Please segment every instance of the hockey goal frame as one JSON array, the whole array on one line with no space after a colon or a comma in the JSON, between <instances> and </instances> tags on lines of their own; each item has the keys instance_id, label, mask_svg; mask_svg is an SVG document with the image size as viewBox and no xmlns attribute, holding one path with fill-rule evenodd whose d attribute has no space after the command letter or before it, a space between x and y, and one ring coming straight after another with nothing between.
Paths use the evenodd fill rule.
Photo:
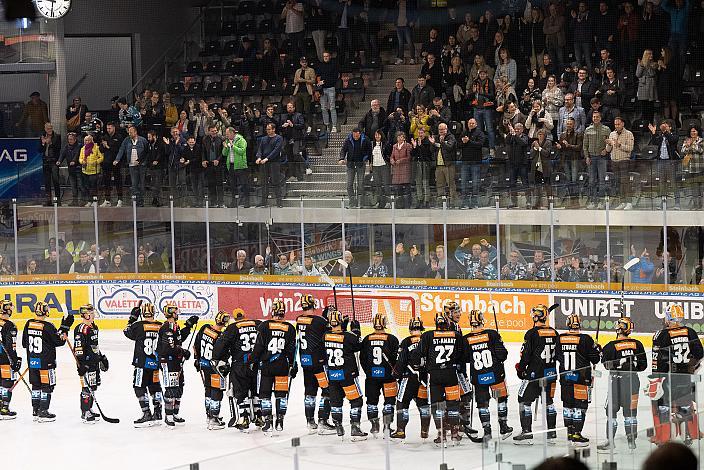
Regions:
<instances>
[{"instance_id":1,"label":"hockey goal frame","mask_svg":"<svg viewBox=\"0 0 704 470\"><path fill-rule=\"evenodd\" d=\"M368 318L360 319L358 314L357 318L363 326L371 326L375 314L380 310L387 315L388 327L393 333L397 335L402 331L406 331L409 318L416 318L420 317L417 302L417 297L412 295L379 294L366 292L358 292L355 290L354 295L347 293L337 293L337 308L343 313L352 313L351 307L353 297L355 309L359 314L359 305L366 302L371 302L371 311ZM331 293L325 297L325 306L335 306L335 295Z\"/></svg>"}]
</instances>

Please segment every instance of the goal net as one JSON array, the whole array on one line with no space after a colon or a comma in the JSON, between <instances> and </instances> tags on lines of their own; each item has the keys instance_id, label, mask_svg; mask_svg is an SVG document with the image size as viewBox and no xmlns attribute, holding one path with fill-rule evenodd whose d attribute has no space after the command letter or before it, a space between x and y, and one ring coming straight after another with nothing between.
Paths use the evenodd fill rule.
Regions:
<instances>
[{"instance_id":1,"label":"goal net","mask_svg":"<svg viewBox=\"0 0 704 470\"><path fill-rule=\"evenodd\" d=\"M354 293L354 315L364 329L372 327L374 317L378 312L385 313L387 317L388 329L401 340L407 333L409 320L418 316L416 305L416 300L413 296L376 295L361 293ZM353 315L352 295L347 294L337 294L337 309L344 315L348 315L351 319ZM335 305L335 296L331 294L326 297L326 305Z\"/></svg>"}]
</instances>

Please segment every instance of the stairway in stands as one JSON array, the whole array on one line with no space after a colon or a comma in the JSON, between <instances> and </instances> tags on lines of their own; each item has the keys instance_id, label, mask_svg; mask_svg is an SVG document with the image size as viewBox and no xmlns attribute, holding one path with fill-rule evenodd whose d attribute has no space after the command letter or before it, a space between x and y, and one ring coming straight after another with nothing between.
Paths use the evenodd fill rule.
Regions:
<instances>
[{"instance_id":1,"label":"stairway in stands","mask_svg":"<svg viewBox=\"0 0 704 470\"><path fill-rule=\"evenodd\" d=\"M346 167L337 163L343 142L370 108L370 102L377 98L385 109L387 100L397 77L403 77L409 92L415 84L420 65L384 65L383 78L376 76L372 77L366 91L365 100L361 101L361 95L355 98L356 108L348 107L346 123L341 116L338 120L338 133L330 134L327 147L321 142L322 154L318 154L312 145L308 147L313 174L304 176L297 181L291 181L287 183L287 195L289 199L297 199L302 196L307 199L312 198L330 199L330 205L337 207L341 196L346 196Z\"/></svg>"}]
</instances>

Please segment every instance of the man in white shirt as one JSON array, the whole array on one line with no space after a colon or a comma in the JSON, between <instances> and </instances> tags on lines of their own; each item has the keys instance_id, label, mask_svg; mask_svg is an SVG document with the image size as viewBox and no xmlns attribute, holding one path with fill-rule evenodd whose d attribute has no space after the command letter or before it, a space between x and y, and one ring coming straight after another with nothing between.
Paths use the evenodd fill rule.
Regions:
<instances>
[{"instance_id":1,"label":"man in white shirt","mask_svg":"<svg viewBox=\"0 0 704 470\"><path fill-rule=\"evenodd\" d=\"M295 0L288 0L280 16L281 19L285 20L285 33L292 43L292 51L289 51L292 57L298 57L303 55L304 25L304 4Z\"/></svg>"}]
</instances>

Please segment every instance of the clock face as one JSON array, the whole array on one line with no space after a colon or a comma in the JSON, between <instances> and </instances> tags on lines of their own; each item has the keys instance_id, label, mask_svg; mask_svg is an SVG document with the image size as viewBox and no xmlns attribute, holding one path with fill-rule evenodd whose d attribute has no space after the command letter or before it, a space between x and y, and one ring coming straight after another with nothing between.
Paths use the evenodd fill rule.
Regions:
<instances>
[{"instance_id":1,"label":"clock face","mask_svg":"<svg viewBox=\"0 0 704 470\"><path fill-rule=\"evenodd\" d=\"M43 16L50 19L56 19L62 17L69 11L71 4L71 0L35 0L37 10Z\"/></svg>"}]
</instances>

